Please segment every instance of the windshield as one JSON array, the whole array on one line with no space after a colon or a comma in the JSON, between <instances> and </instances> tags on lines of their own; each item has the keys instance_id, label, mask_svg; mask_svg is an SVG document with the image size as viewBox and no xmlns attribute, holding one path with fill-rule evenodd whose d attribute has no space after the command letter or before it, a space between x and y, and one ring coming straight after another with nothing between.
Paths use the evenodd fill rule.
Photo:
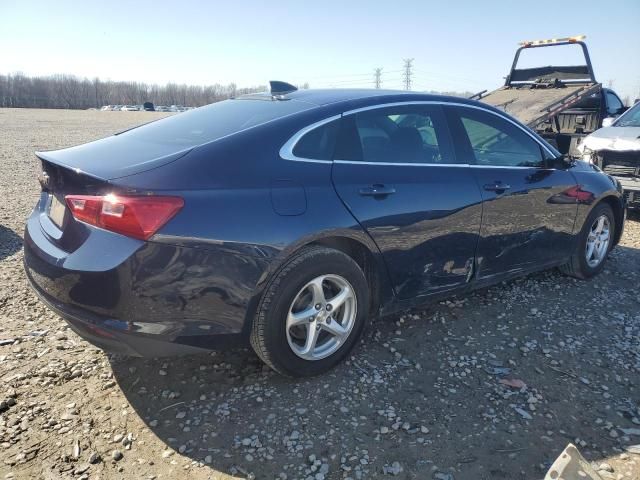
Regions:
<instances>
[{"instance_id":1,"label":"windshield","mask_svg":"<svg viewBox=\"0 0 640 480\"><path fill-rule=\"evenodd\" d=\"M614 122L614 126L619 127L640 127L640 101L627 112Z\"/></svg>"},{"instance_id":2,"label":"windshield","mask_svg":"<svg viewBox=\"0 0 640 480\"><path fill-rule=\"evenodd\" d=\"M203 144L260 124L314 107L316 105L293 100L284 101L262 100L234 99L219 102L203 107L168 117L121 133L124 136L134 136L138 139L157 143L177 145L187 147ZM172 106L172 110L182 107Z\"/></svg>"}]
</instances>

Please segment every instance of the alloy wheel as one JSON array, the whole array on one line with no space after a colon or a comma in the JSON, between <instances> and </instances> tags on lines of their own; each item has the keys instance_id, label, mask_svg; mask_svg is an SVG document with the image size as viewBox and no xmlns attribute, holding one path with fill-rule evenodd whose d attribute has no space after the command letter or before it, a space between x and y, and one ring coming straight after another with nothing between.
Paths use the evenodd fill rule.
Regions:
<instances>
[{"instance_id":1,"label":"alloy wheel","mask_svg":"<svg viewBox=\"0 0 640 480\"><path fill-rule=\"evenodd\" d=\"M296 295L289 309L286 321L286 334L288 343L291 349L297 356L306 360L318 360L328 357L337 351L346 341L354 327L357 314L357 304L355 291L349 282L343 277L336 275L321 275L308 282Z\"/></svg>"},{"instance_id":2,"label":"alloy wheel","mask_svg":"<svg viewBox=\"0 0 640 480\"><path fill-rule=\"evenodd\" d=\"M588 266L594 268L598 266L603 261L607 254L610 240L610 223L609 218L605 215L601 215L595 219L591 227L586 241L585 256Z\"/></svg>"}]
</instances>

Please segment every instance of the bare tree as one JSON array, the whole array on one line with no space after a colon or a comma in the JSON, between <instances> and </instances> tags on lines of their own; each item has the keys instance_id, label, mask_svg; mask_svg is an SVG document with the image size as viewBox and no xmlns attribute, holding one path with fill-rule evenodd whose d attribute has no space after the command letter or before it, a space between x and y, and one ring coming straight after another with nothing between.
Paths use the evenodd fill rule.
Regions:
<instances>
[{"instance_id":1,"label":"bare tree","mask_svg":"<svg viewBox=\"0 0 640 480\"><path fill-rule=\"evenodd\" d=\"M37 77L29 77L19 73L0 75L0 107L57 108L68 108L77 109L98 108L102 105L111 104L141 104L149 100L155 104L194 106L200 106L230 98L241 94L267 90L264 86L245 88L238 88L234 83L227 85L218 84L203 86L170 83L165 85L125 82L103 81L96 77L91 80L67 74Z\"/></svg>"}]
</instances>

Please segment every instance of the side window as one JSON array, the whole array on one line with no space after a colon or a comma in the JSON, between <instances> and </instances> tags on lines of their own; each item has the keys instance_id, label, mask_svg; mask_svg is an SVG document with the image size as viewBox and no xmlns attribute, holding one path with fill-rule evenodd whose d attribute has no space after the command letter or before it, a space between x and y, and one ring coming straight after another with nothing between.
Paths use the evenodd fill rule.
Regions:
<instances>
[{"instance_id":1,"label":"side window","mask_svg":"<svg viewBox=\"0 0 640 480\"><path fill-rule=\"evenodd\" d=\"M423 105L407 105L369 110L344 117L336 151L335 159L381 163L422 163L426 164L453 163L454 161L450 152L444 116L439 106Z\"/></svg>"},{"instance_id":2,"label":"side window","mask_svg":"<svg viewBox=\"0 0 640 480\"><path fill-rule=\"evenodd\" d=\"M453 119L454 123L458 123L458 134L466 136L463 140L470 148L471 161L477 165L515 167L536 167L543 166L544 162L540 145L521 129L495 115L478 110L469 108L455 107L456 114Z\"/></svg>"},{"instance_id":3,"label":"side window","mask_svg":"<svg viewBox=\"0 0 640 480\"><path fill-rule=\"evenodd\" d=\"M607 90L606 94L607 104L607 113L612 116L617 115L622 111L623 105L619 98L613 93Z\"/></svg>"},{"instance_id":4,"label":"side window","mask_svg":"<svg viewBox=\"0 0 640 480\"><path fill-rule=\"evenodd\" d=\"M332 160L339 126L339 119L320 126L306 133L296 144L293 150L293 155L300 158L320 160Z\"/></svg>"}]
</instances>

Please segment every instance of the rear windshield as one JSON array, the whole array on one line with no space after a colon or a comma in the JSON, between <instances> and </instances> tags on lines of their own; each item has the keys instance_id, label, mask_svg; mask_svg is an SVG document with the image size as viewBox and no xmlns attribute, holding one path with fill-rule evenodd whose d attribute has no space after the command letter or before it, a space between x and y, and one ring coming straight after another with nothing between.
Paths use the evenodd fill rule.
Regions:
<instances>
[{"instance_id":1,"label":"rear windshield","mask_svg":"<svg viewBox=\"0 0 640 480\"><path fill-rule=\"evenodd\" d=\"M282 101L250 99L234 99L219 102L203 107L174 115L124 132L119 135L132 135L138 139L156 143L171 144L188 147L212 141L248 128L256 126L281 117L313 108L313 104L292 100Z\"/></svg>"}]
</instances>

